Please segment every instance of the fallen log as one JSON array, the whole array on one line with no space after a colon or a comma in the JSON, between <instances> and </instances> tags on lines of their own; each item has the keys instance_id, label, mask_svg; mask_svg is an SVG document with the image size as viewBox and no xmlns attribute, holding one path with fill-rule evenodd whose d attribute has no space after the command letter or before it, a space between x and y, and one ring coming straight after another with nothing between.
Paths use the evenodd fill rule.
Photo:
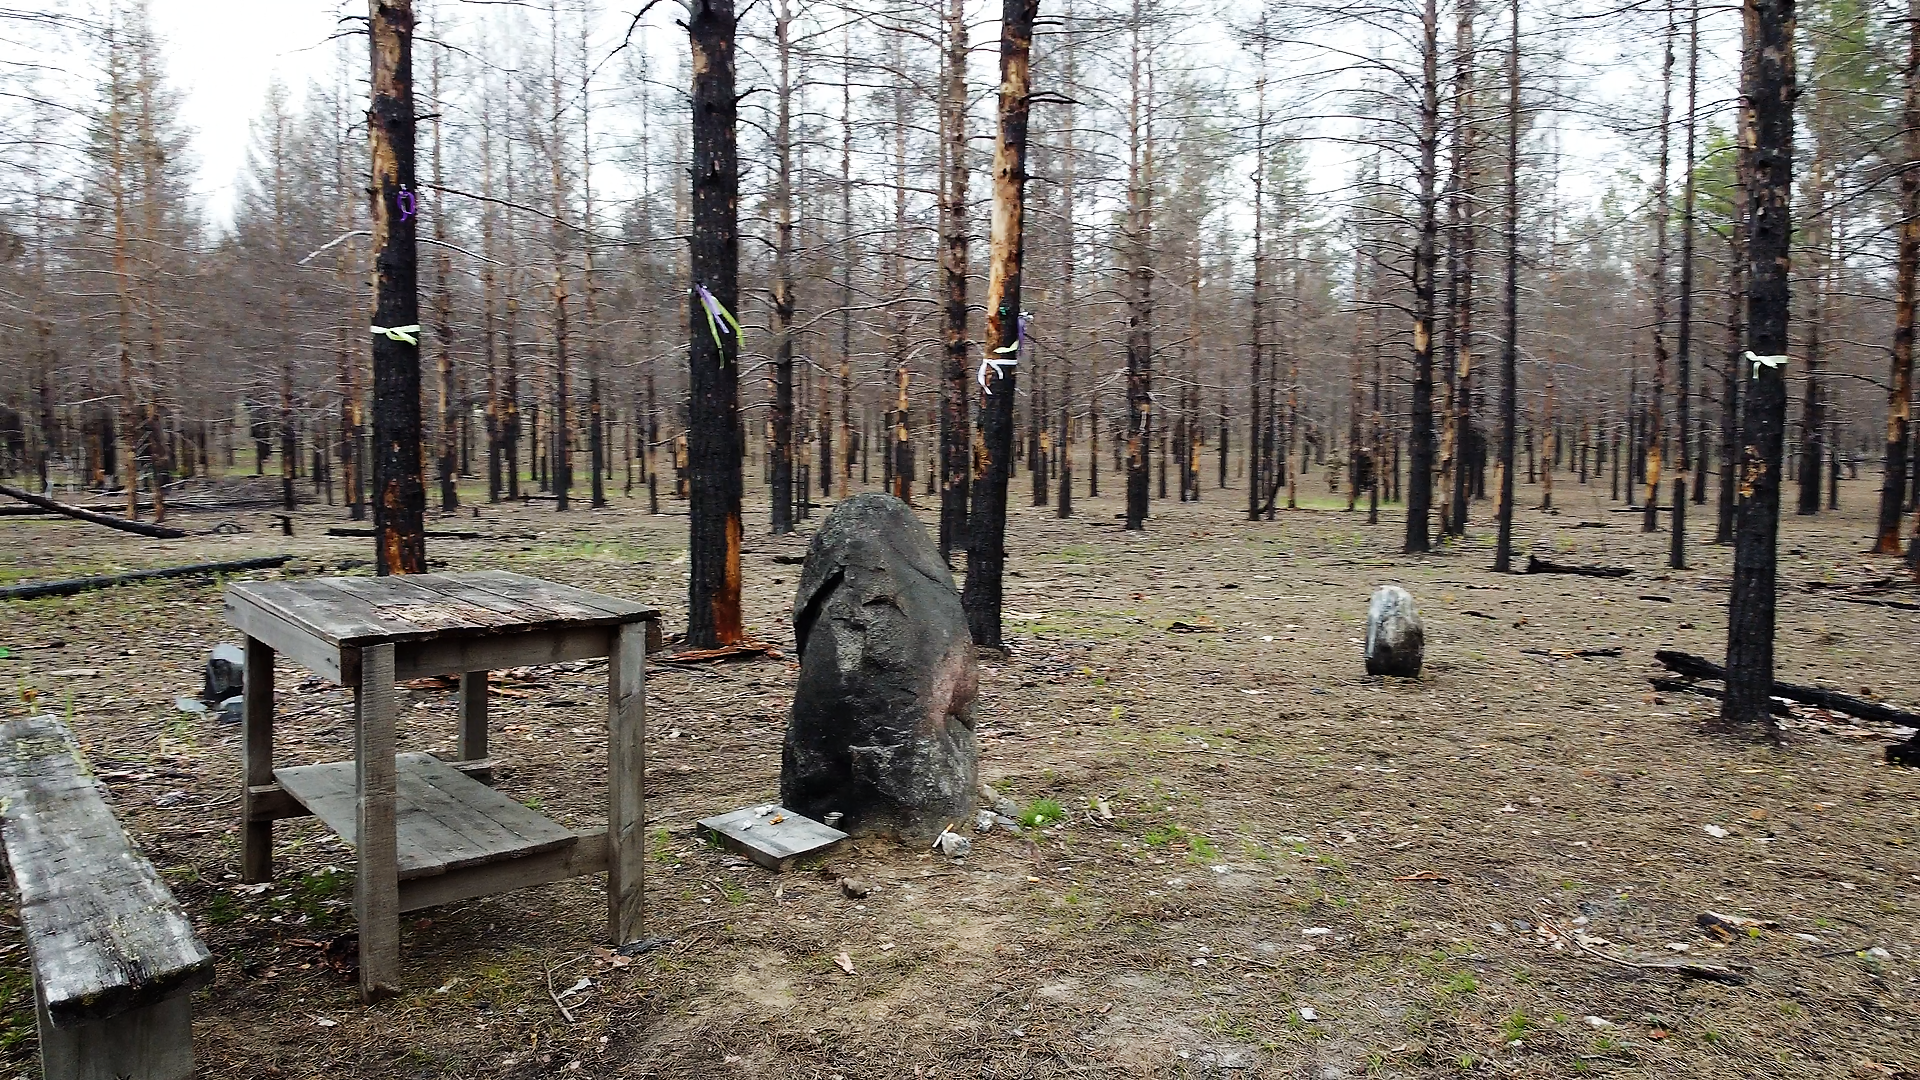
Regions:
<instances>
[{"instance_id":1,"label":"fallen log","mask_svg":"<svg viewBox=\"0 0 1920 1080\"><path fill-rule=\"evenodd\" d=\"M1774 680L1771 687L1771 695L1887 725L1920 728L1920 715L1878 703L1867 701L1825 688L1801 685ZM1725 681L1725 669L1705 658L1673 650L1657 650L1654 658L1668 669L1687 678Z\"/></svg>"},{"instance_id":2,"label":"fallen log","mask_svg":"<svg viewBox=\"0 0 1920 1080\"><path fill-rule=\"evenodd\" d=\"M482 533L467 531L428 531L424 534L428 539L469 540L503 539ZM326 531L326 536L341 538L370 538L377 534L370 528L348 527L329 527Z\"/></svg>"},{"instance_id":3,"label":"fallen log","mask_svg":"<svg viewBox=\"0 0 1920 1080\"><path fill-rule=\"evenodd\" d=\"M1529 574L1563 574L1607 578L1617 578L1627 576L1633 572L1631 568L1600 566L1579 566L1555 563L1530 555L1524 573Z\"/></svg>"},{"instance_id":4,"label":"fallen log","mask_svg":"<svg viewBox=\"0 0 1920 1080\"><path fill-rule=\"evenodd\" d=\"M29 599L68 595L142 581L209 575L247 570L278 567L289 561L290 555L273 556L144 570L112 575L100 575L11 586L0 589L0 600Z\"/></svg>"},{"instance_id":5,"label":"fallen log","mask_svg":"<svg viewBox=\"0 0 1920 1080\"><path fill-rule=\"evenodd\" d=\"M54 501L8 485L0 484L0 494L4 494L27 504L62 515L127 532L159 539L180 539L188 535L185 531L164 526L133 521L92 511L79 507Z\"/></svg>"},{"instance_id":6,"label":"fallen log","mask_svg":"<svg viewBox=\"0 0 1920 1080\"><path fill-rule=\"evenodd\" d=\"M1724 699L1726 691L1702 685L1691 680L1662 677L1650 677L1649 682L1656 691L1691 693L1715 699ZM1791 716L1791 711L1783 702L1769 698L1769 709L1772 714L1780 716Z\"/></svg>"}]
</instances>

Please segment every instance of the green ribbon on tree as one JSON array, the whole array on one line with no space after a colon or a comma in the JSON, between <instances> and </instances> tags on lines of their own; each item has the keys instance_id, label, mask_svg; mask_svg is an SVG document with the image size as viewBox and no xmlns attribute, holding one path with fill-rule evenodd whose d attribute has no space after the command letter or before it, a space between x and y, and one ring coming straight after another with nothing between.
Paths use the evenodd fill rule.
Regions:
<instances>
[{"instance_id":1,"label":"green ribbon on tree","mask_svg":"<svg viewBox=\"0 0 1920 1080\"><path fill-rule=\"evenodd\" d=\"M703 305L711 333L717 350L723 350L720 336L723 331L737 336L743 335L744 331L737 319L724 305L720 303L704 285L696 284L693 290ZM732 329L728 331L727 324L730 324Z\"/></svg>"},{"instance_id":2,"label":"green ribbon on tree","mask_svg":"<svg viewBox=\"0 0 1920 1080\"><path fill-rule=\"evenodd\" d=\"M391 340L408 344L418 345L418 340L416 336L421 330L421 326L416 324L406 326L389 328L378 326L370 326L370 332L375 335L384 336Z\"/></svg>"}]
</instances>

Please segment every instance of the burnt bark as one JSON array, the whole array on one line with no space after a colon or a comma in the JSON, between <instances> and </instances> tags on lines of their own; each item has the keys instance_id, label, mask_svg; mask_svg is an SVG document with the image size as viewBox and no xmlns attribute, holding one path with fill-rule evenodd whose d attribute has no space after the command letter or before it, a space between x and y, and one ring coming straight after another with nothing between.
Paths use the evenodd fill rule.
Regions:
<instances>
[{"instance_id":1,"label":"burnt bark","mask_svg":"<svg viewBox=\"0 0 1920 1080\"><path fill-rule=\"evenodd\" d=\"M1899 181L1900 224L1896 256L1895 325L1891 351L1885 464L1874 551L1883 554L1900 554L1902 513L1908 478L1911 396L1917 279L1920 279L1920 170L1910 167L1902 170ZM1905 159L1910 162L1920 161L1920 9L1920 5L1909 3L1909 48L1906 56L1903 116Z\"/></svg>"},{"instance_id":2,"label":"burnt bark","mask_svg":"<svg viewBox=\"0 0 1920 1080\"><path fill-rule=\"evenodd\" d=\"M1520 0L1509 0L1510 31L1512 38L1507 59L1507 164L1505 211L1505 268L1501 365L1498 529L1493 570L1498 573L1511 571L1517 407L1519 215L1519 124L1520 120L1519 27Z\"/></svg>"},{"instance_id":3,"label":"burnt bark","mask_svg":"<svg viewBox=\"0 0 1920 1080\"><path fill-rule=\"evenodd\" d=\"M1435 281L1437 234L1436 166L1440 107L1438 97L1438 0L1426 0L1422 13L1422 73L1418 146L1419 220L1412 265L1414 373L1410 413L1407 512L1404 551L1423 552L1431 549L1430 522L1433 488L1434 429L1433 425Z\"/></svg>"},{"instance_id":4,"label":"burnt bark","mask_svg":"<svg viewBox=\"0 0 1920 1080\"><path fill-rule=\"evenodd\" d=\"M993 356L1015 355L1019 340L1024 201L1030 90L1030 51L1039 0L1003 0L1000 51L999 129L993 165L993 203L985 349ZM971 495L967 573L961 600L975 645L998 647L1002 644L1001 614L1008 484L1011 474L1017 365L989 371L981 401L981 429Z\"/></svg>"},{"instance_id":5,"label":"burnt bark","mask_svg":"<svg viewBox=\"0 0 1920 1080\"><path fill-rule=\"evenodd\" d=\"M688 646L699 650L740 643L745 637L740 598L740 571L743 434L738 409L738 336L713 332L700 294L691 289L688 296L690 421L688 435L690 549ZM689 33L692 79L691 215L690 262L695 289L704 288L730 313L737 307L739 253L735 73L735 15L732 0L693 0L686 23Z\"/></svg>"},{"instance_id":6,"label":"burnt bark","mask_svg":"<svg viewBox=\"0 0 1920 1080\"><path fill-rule=\"evenodd\" d=\"M375 298L372 341L373 398L373 506L379 574L426 573L424 520L425 492L422 464L416 217L399 209L399 195L415 190L415 110L411 80L411 48L415 23L411 0L370 0L372 100L369 115L372 171L371 198L372 243L375 251Z\"/></svg>"},{"instance_id":7,"label":"burnt bark","mask_svg":"<svg viewBox=\"0 0 1920 1080\"><path fill-rule=\"evenodd\" d=\"M1750 156L1748 238L1748 353L1769 358L1786 354L1790 313L1791 197L1795 79L1794 0L1746 0L1744 7L1745 40L1753 55L1743 83L1742 139ZM1783 364L1755 363L1747 383L1739 457L1734 566L1729 605L1727 690L1719 720L1726 726L1772 725L1767 703L1772 683L1775 620L1777 540L1786 395Z\"/></svg>"},{"instance_id":8,"label":"burnt bark","mask_svg":"<svg viewBox=\"0 0 1920 1080\"><path fill-rule=\"evenodd\" d=\"M945 345L939 463L941 473L939 543L942 558L950 558L953 550L966 542L970 488L970 405L972 400L968 354L968 188L965 66L968 46L964 0L951 0L946 25L946 86L942 104L945 172L944 185L942 270L944 290Z\"/></svg>"}]
</instances>

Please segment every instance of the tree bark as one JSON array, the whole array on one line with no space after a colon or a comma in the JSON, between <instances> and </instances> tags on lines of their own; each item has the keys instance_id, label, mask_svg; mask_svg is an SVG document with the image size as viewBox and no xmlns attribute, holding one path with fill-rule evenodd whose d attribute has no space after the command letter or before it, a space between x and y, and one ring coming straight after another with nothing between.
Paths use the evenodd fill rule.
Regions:
<instances>
[{"instance_id":1,"label":"tree bark","mask_svg":"<svg viewBox=\"0 0 1920 1080\"><path fill-rule=\"evenodd\" d=\"M1788 346L1793 110L1795 89L1794 0L1746 0L1744 8L1745 39L1754 56L1743 86L1742 138L1752 161L1748 175L1749 353L1768 358L1784 355ZM1767 703L1772 683L1776 593L1776 556L1786 394L1783 364L1752 363L1743 416L1734 564L1729 607L1727 690L1720 717L1726 726L1772 725Z\"/></svg>"},{"instance_id":2,"label":"tree bark","mask_svg":"<svg viewBox=\"0 0 1920 1080\"><path fill-rule=\"evenodd\" d=\"M1705 464L1694 460L1692 441L1691 380L1692 317L1694 276L1695 154L1697 110L1699 40L1699 2L1691 0L1689 11L1689 33L1686 113L1684 123L1684 165L1677 345L1677 384L1676 404L1680 458L1675 480L1671 526L1670 569L1686 568L1685 549L1688 475Z\"/></svg>"},{"instance_id":3,"label":"tree bark","mask_svg":"<svg viewBox=\"0 0 1920 1080\"><path fill-rule=\"evenodd\" d=\"M1666 324L1669 253L1668 242L1671 103L1675 27L1672 6L1668 0L1666 33L1663 41L1662 104L1654 211L1655 254L1652 287L1654 313L1652 332L1655 363L1653 378L1649 391L1649 421L1644 437L1646 464L1642 531L1648 533L1658 531L1658 507L1665 428L1664 399L1667 389L1669 358Z\"/></svg>"},{"instance_id":4,"label":"tree bark","mask_svg":"<svg viewBox=\"0 0 1920 1080\"><path fill-rule=\"evenodd\" d=\"M1512 38L1507 59L1507 164L1505 215L1505 275L1503 305L1504 318L1501 363L1498 533L1493 571L1511 572L1517 406L1519 215L1519 142L1521 95L1519 67L1520 37L1520 0L1509 0L1510 31Z\"/></svg>"},{"instance_id":5,"label":"tree bark","mask_svg":"<svg viewBox=\"0 0 1920 1080\"><path fill-rule=\"evenodd\" d=\"M1151 129L1151 82L1145 68L1150 61L1142 56L1142 0L1133 0L1131 26L1130 95L1128 109L1128 206L1123 232L1127 264L1127 334L1125 348L1127 368L1128 420L1125 528L1143 531L1148 513L1150 473L1149 453L1153 434L1152 386L1152 269L1150 258L1152 168Z\"/></svg>"},{"instance_id":6,"label":"tree bark","mask_svg":"<svg viewBox=\"0 0 1920 1080\"><path fill-rule=\"evenodd\" d=\"M795 307L791 266L793 235L791 125L791 102L792 98L790 29L792 16L787 0L777 0L774 19L777 75L774 142L775 170L774 187L775 244L772 288L775 388L772 414L771 507L770 531L777 536L793 531L793 494L794 359L791 333Z\"/></svg>"},{"instance_id":7,"label":"tree bark","mask_svg":"<svg viewBox=\"0 0 1920 1080\"><path fill-rule=\"evenodd\" d=\"M439 415L436 445L436 471L441 512L455 511L459 504L456 482L456 442L459 417L459 402L456 394L452 349L452 320L451 263L447 251L446 215L437 206L431 211L434 251L433 327L435 342ZM442 190L442 103L440 95L440 56L436 50L430 68L430 111L434 116L432 146L432 184L436 192Z\"/></svg>"},{"instance_id":8,"label":"tree bark","mask_svg":"<svg viewBox=\"0 0 1920 1080\"><path fill-rule=\"evenodd\" d=\"M1024 199L1030 90L1030 50L1039 0L1003 0L1000 52L999 125L993 165L993 198L985 348L990 356L1017 355L1020 318ZM1000 648L1007 498L1013 451L1013 414L1017 367L1009 366L1000 371L990 367L980 402L982 418L978 458L972 486L967 571L961 600L975 645Z\"/></svg>"},{"instance_id":9,"label":"tree bark","mask_svg":"<svg viewBox=\"0 0 1920 1080\"><path fill-rule=\"evenodd\" d=\"M1409 434L1409 468L1404 551L1425 552L1431 549L1430 521L1433 487L1433 392L1436 236L1437 231L1436 166L1439 122L1438 77L1438 0L1426 0L1422 13L1422 72L1418 145L1419 223L1412 264L1414 373Z\"/></svg>"},{"instance_id":10,"label":"tree bark","mask_svg":"<svg viewBox=\"0 0 1920 1080\"><path fill-rule=\"evenodd\" d=\"M1896 256L1895 323L1891 354L1885 464L1874 551L1881 554L1899 554L1909 451L1916 294L1920 281L1920 170L1910 166L1902 170L1898 181L1900 218ZM1910 0L1908 14L1909 40L1904 72L1903 145L1907 162L1920 161L1920 4Z\"/></svg>"},{"instance_id":11,"label":"tree bark","mask_svg":"<svg viewBox=\"0 0 1920 1080\"><path fill-rule=\"evenodd\" d=\"M738 408L738 335L711 333L701 296L690 290L688 302L690 409L689 445L690 493L690 550L688 647L702 650L744 641L740 571L743 437ZM688 24L692 78L692 188L691 271L695 287L703 287L730 313L738 302L738 176L735 81L735 15L732 0L692 0Z\"/></svg>"},{"instance_id":12,"label":"tree bark","mask_svg":"<svg viewBox=\"0 0 1920 1080\"><path fill-rule=\"evenodd\" d=\"M968 352L968 235L967 98L966 69L968 42L964 0L951 0L946 21L946 85L942 103L945 143L942 273L944 286L945 346L939 465L941 472L940 548L944 557L967 542L971 434L969 421L972 399Z\"/></svg>"},{"instance_id":13,"label":"tree bark","mask_svg":"<svg viewBox=\"0 0 1920 1080\"><path fill-rule=\"evenodd\" d=\"M370 0L372 99L369 117L372 171L372 243L375 253L375 299L372 325L383 329L371 335L374 389L374 513L379 574L426 573L420 399L420 350L417 342L418 324L416 217L399 212L399 193L415 189L415 110L411 82L411 45L415 26L411 0Z\"/></svg>"}]
</instances>

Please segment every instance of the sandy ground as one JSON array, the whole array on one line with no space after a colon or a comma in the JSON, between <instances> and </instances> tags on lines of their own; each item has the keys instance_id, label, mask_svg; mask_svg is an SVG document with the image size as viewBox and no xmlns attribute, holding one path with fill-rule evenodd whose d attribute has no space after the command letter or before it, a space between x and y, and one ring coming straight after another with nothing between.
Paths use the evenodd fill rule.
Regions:
<instances>
[{"instance_id":1,"label":"sandy ground","mask_svg":"<svg viewBox=\"0 0 1920 1080\"><path fill-rule=\"evenodd\" d=\"M237 883L238 730L171 705L198 688L205 649L226 637L216 583L156 584L0 607L7 714L69 712L128 829L173 885L218 960L218 981L194 1001L204 1077L1310 1077L1920 1077L1914 1050L1916 775L1880 764L1889 732L1801 708L1782 748L1702 732L1714 701L1649 691L1655 647L1722 656L1729 552L1696 542L1689 571L1665 570L1666 537L1562 478L1559 515L1520 514L1520 547L1557 561L1634 566L1622 579L1492 575L1490 506L1477 505L1470 539L1426 558L1401 556L1397 509L1372 528L1317 490L1314 508L1249 525L1234 508L1245 496L1210 490L1201 504L1158 503L1146 535L1122 533L1114 500L1081 501L1070 522L1022 505L1012 514L1007 614L1012 656L984 662L978 718L984 776L1022 807L1065 820L980 836L965 862L867 841L778 876L699 842L692 820L774 797L794 665L776 661L650 671L648 932L671 942L633 959L604 949L603 892L593 878L417 913L404 927L404 995L365 1009L329 943L351 928L351 852L310 820L279 826L277 881L263 892ZM1862 555L1874 492L1865 480L1843 486L1845 511L1783 522L1779 674L1920 706L1920 612L1851 603L1807 584L1906 580L1896 560ZM676 631L685 607L685 517L646 515L624 499L605 512L490 506L438 523L502 539L434 543L430 555L452 569L503 567L660 605ZM343 513L316 506L283 539L263 512L181 515L197 531L231 519L248 532L162 543L64 521L0 518L0 579L26 579L291 551L290 572L323 574L370 555L366 540L323 538ZM604 781L602 666L527 672L492 702L502 789L577 827L594 821ZM1359 639L1369 590L1392 581L1412 590L1426 618L1428 669L1418 682L1365 677ZM346 694L285 665L278 675L282 762L333 760L351 753ZM0 907L0 1075L37 1077L26 955L14 914ZM758 634L789 649L794 565L803 536L749 542L747 616ZM403 738L415 747L452 748L453 693L407 691ZM1707 910L1775 923L1724 943L1695 925ZM1744 986L1682 977L1677 962L1732 969ZM1920 599L1903 583L1881 598Z\"/></svg>"}]
</instances>

